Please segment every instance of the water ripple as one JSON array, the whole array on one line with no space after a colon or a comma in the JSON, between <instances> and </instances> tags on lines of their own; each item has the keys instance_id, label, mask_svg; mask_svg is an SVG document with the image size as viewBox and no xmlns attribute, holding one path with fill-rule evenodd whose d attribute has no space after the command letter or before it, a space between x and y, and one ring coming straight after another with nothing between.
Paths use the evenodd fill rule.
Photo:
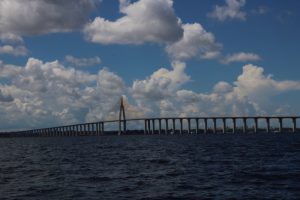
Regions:
<instances>
[{"instance_id":1,"label":"water ripple","mask_svg":"<svg viewBox=\"0 0 300 200\"><path fill-rule=\"evenodd\" d=\"M0 199L6 200L11 199L29 200L34 199L154 199L297 199L300 195L300 135L294 134L284 134L272 135L264 134L208 135L171 135L104 137L19 138L6 138L0 140Z\"/></svg>"}]
</instances>

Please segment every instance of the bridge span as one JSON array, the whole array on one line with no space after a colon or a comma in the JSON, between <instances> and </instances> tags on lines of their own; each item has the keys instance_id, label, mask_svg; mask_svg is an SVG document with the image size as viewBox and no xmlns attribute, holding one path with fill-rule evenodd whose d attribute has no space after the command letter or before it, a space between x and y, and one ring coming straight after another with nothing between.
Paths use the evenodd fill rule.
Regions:
<instances>
[{"instance_id":1,"label":"bridge span","mask_svg":"<svg viewBox=\"0 0 300 200\"><path fill-rule=\"evenodd\" d=\"M255 133L264 132L268 133L275 132L291 132L295 133L298 132L297 127L297 119L300 119L300 116L236 116L232 117L228 116L216 117L169 117L147 118L126 119L123 97L121 97L120 102L119 119L115 120L110 120L70 125L35 129L0 133L0 136L8 137L13 136L87 136L91 135L95 136L109 134L116 134L120 135L133 134L189 134L196 133L194 134L207 133ZM127 131L127 123L135 123L135 128ZM284 127L283 120L289 120L291 125L290 127ZM271 121L275 120L277 125L275 127L271 126ZM264 122L265 127L258 126ZM252 122L252 126L249 126L249 122Z\"/></svg>"},{"instance_id":2,"label":"bridge span","mask_svg":"<svg viewBox=\"0 0 300 200\"><path fill-rule=\"evenodd\" d=\"M145 134L183 134L228 133L261 133L290 132L294 133L298 132L297 123L297 119L300 119L300 116L246 116L241 117L188 117L148 118L126 119L111 120L63 126L26 130L10 132L2 132L0 136L20 136L24 137L29 136L97 136L111 134L125 135L134 133ZM132 122L143 126L134 130L127 130L127 124ZM282 125L284 120L290 121L291 126L285 127ZM271 120L275 120L276 126L271 126ZM264 122L265 126L258 126ZM110 127L110 129L105 129L106 125ZM252 121L251 126L248 125ZM237 125L238 121L240 125Z\"/></svg>"}]
</instances>

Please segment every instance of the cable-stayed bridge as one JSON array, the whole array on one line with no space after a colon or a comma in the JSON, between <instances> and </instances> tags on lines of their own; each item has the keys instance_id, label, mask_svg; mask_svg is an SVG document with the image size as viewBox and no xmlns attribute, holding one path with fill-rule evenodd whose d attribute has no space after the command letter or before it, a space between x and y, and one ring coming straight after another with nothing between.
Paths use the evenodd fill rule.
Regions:
<instances>
[{"instance_id":1,"label":"cable-stayed bridge","mask_svg":"<svg viewBox=\"0 0 300 200\"><path fill-rule=\"evenodd\" d=\"M43 136L47 137L54 136L97 136L115 134L121 135L138 134L184 134L217 133L259 133L264 132L268 133L285 132L290 132L294 133L298 132L297 122L300 118L300 116L233 116L211 117L173 117L135 118L127 119L126 116L125 110L127 110L122 96L119 104L119 118L114 120L106 120L95 122L53 127L17 131L5 132L0 133L0 137L24 137ZM130 122L133 126L133 128L129 129L127 127ZM290 126L286 127L282 125L290 123ZM274 124L275 119L275 126L271 126L271 120ZM260 126L263 122L265 126Z\"/></svg>"}]
</instances>

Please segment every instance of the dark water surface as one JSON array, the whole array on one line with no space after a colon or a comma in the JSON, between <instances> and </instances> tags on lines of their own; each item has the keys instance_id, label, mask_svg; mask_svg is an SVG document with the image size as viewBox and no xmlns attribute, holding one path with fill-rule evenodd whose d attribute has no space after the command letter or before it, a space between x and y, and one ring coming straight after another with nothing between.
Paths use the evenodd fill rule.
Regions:
<instances>
[{"instance_id":1,"label":"dark water surface","mask_svg":"<svg viewBox=\"0 0 300 200\"><path fill-rule=\"evenodd\" d=\"M141 199L225 199L229 198L244 199L300 199L300 134L212 134L210 135L172 135L134 136L74 137L30 138L8 138L0 139L0 200L13 199Z\"/></svg>"}]
</instances>

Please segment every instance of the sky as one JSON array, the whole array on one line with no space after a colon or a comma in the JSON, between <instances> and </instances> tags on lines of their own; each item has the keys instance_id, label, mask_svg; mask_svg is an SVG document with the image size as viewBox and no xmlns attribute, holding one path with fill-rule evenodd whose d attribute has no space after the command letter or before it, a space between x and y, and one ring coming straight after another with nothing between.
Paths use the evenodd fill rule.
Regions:
<instances>
[{"instance_id":1,"label":"sky","mask_svg":"<svg viewBox=\"0 0 300 200\"><path fill-rule=\"evenodd\" d=\"M112 119L117 117L119 107L118 103L121 96L125 98L127 118L149 117L222 116L287 115L299 115L300 107L300 71L299 62L300 43L299 0L293 0L200 0L76 0L0 0L0 130L15 130L63 125Z\"/></svg>"}]
</instances>

